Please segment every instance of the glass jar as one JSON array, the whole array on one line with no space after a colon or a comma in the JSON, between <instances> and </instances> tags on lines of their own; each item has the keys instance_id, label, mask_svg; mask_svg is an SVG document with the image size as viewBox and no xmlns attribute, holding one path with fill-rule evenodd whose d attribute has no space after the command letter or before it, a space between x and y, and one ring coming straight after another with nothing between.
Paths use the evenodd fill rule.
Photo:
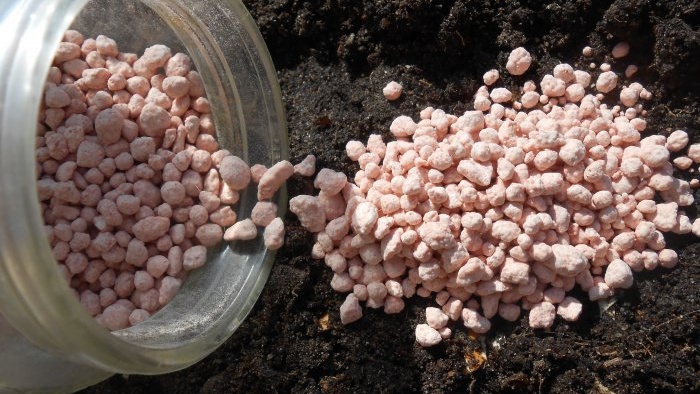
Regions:
<instances>
[{"instance_id":1,"label":"glass jar","mask_svg":"<svg viewBox=\"0 0 700 394\"><path fill-rule=\"evenodd\" d=\"M240 244L224 244L209 251L207 264L190 274L177 295L167 306L139 325L111 333L102 328L85 312L60 275L44 232L36 188L34 156L37 120L45 80L58 44L68 28L78 29L88 38L103 34L116 40L121 51L141 54L147 46L164 44L189 54L203 79L222 146L250 163L270 164L288 157L285 116L276 74L264 42L253 20L239 0L15 0L0 3L0 102L0 274L0 392L70 392L98 382L115 373L134 374L161 374L184 368L202 359L226 340L241 323L254 304L268 276L274 255L265 249L261 239ZM256 201L255 190L246 190L236 208L239 217L247 217ZM281 191L276 200L283 213L287 195Z\"/></svg>"}]
</instances>

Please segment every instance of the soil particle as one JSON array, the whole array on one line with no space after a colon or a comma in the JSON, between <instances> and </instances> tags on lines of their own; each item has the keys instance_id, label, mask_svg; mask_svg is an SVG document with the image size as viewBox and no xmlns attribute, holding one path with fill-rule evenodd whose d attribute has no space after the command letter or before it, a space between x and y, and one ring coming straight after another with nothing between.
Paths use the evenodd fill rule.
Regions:
<instances>
[{"instance_id":1,"label":"soil particle","mask_svg":"<svg viewBox=\"0 0 700 394\"><path fill-rule=\"evenodd\" d=\"M345 327L339 323L338 308L345 297L329 288L332 275L323 263L309 258L313 238L301 228L294 214L286 215L286 244L280 251L266 287L250 316L223 346L200 363L182 371L162 376L118 376L84 391L88 393L420 393L559 393L564 392L599 393L700 392L700 290L700 243L692 236L667 236L668 246L679 252L679 267L635 274L635 284L604 305L586 301L580 321L571 324L558 319L551 331L531 330L525 317L513 324L495 318L492 331L482 337L471 337L461 324L452 323L453 337L433 348L421 349L414 341L414 326L424 321L424 310L432 301L414 296L401 314L388 316L379 310L364 309L364 319ZM688 131L693 142L700 142L700 4L695 0L652 1L648 0L589 1L515 1L364 0L270 1L248 0L244 2L259 25L277 67L288 115L291 159L295 164L312 152L318 157L317 168L328 167L352 175L357 168L344 154L345 143L352 139L366 141L369 134L380 133L389 141L388 125L395 116L406 114L416 118L421 108L431 105L451 113L466 111L485 71L495 67L502 71L499 84L512 88L550 72L559 61L587 70L589 63L609 62L620 73L631 63L641 70L628 82L639 81L653 93L645 135L667 134L679 128ZM535 61L526 74L515 78L503 71L510 49L523 45L531 52ZM398 101L388 102L380 91L391 79L401 83L405 91ZM287 184L291 195L312 193L312 181L295 177ZM609 51L620 40L630 43L630 56L614 60ZM696 217L700 193L695 193L696 204L685 211L692 217ZM588 44L595 50L592 58L583 57L580 50ZM697 177L697 173L676 171L676 176L686 179ZM573 293L584 301L584 293Z\"/></svg>"}]
</instances>

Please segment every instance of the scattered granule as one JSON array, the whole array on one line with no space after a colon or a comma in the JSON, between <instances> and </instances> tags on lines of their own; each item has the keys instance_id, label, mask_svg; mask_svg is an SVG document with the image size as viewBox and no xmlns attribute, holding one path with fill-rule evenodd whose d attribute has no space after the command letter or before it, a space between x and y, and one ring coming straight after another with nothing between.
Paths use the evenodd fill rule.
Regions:
<instances>
[{"instance_id":1,"label":"scattered granule","mask_svg":"<svg viewBox=\"0 0 700 394\"><path fill-rule=\"evenodd\" d=\"M360 319L363 315L361 306L359 304L358 299L353 293L349 293L344 302L340 308L340 316L342 324L347 324L351 323Z\"/></svg>"},{"instance_id":2,"label":"scattered granule","mask_svg":"<svg viewBox=\"0 0 700 394\"><path fill-rule=\"evenodd\" d=\"M390 101L394 101L401 97L402 91L402 85L394 81L390 81L383 89L382 92L386 99Z\"/></svg>"},{"instance_id":3,"label":"scattered granule","mask_svg":"<svg viewBox=\"0 0 700 394\"><path fill-rule=\"evenodd\" d=\"M275 217L264 229L264 243L266 248L270 250L276 250L282 247L284 240L285 231L284 228L284 224L281 218Z\"/></svg>"},{"instance_id":4,"label":"scattered granule","mask_svg":"<svg viewBox=\"0 0 700 394\"><path fill-rule=\"evenodd\" d=\"M582 303L577 299L573 297L565 297L559 304L557 308L557 314L567 321L577 321L582 311Z\"/></svg>"},{"instance_id":5,"label":"scattered granule","mask_svg":"<svg viewBox=\"0 0 700 394\"><path fill-rule=\"evenodd\" d=\"M692 228L692 232L695 236L700 237L700 220L696 219L693 221Z\"/></svg>"},{"instance_id":6,"label":"scattered granule","mask_svg":"<svg viewBox=\"0 0 700 394\"><path fill-rule=\"evenodd\" d=\"M620 77L611 64L602 64L599 71L576 70L564 62L539 81L525 81L520 94L497 85L498 75L493 69L484 74L484 85L474 94L474 111L453 115L432 107L423 108L417 121L406 115L396 117L388 128L395 140L384 143L379 135L370 135L367 144L352 140L345 145L349 159L358 162L360 170L345 183L345 177L328 169L321 170L315 181L319 196L301 195L290 200L291 209L305 228L316 234L311 256L323 260L334 272L331 288L348 295L339 314L344 325L362 317L361 303L393 314L404 308L402 298L435 296L437 307L426 308L426 324L416 325L416 341L422 346L433 346L451 335L450 322L461 319L465 327L479 334L489 331L494 315L513 322L526 310L531 328L549 329L558 315L566 321L576 321L582 313L582 301L566 295L577 286L593 301L604 299L633 285L634 272L673 267L679 262L676 252L666 248L663 232L700 234L700 220L691 221L683 209L693 204L692 185L699 184L673 178L673 163L683 170L700 161L700 144L688 146L688 134L680 129L666 137L658 135L642 138L645 127L643 104L652 94L636 81L618 90ZM512 76L525 73L533 59L525 49L519 47L510 54L506 68ZM333 216L321 207L334 194ZM615 58L625 57L628 48L616 47ZM620 98L615 106L604 102ZM590 47L583 54L591 57Z\"/></svg>"},{"instance_id":7,"label":"scattered granule","mask_svg":"<svg viewBox=\"0 0 700 394\"><path fill-rule=\"evenodd\" d=\"M284 160L277 163L264 172L258 183L258 192L257 196L259 201L270 199L294 172L294 166L288 161Z\"/></svg>"},{"instance_id":8,"label":"scattered granule","mask_svg":"<svg viewBox=\"0 0 700 394\"><path fill-rule=\"evenodd\" d=\"M255 224L251 219L244 219L246 220L239 221L226 230L223 236L224 240L228 241L243 240L251 240L257 237L257 228Z\"/></svg>"},{"instance_id":9,"label":"scattered granule","mask_svg":"<svg viewBox=\"0 0 700 394\"><path fill-rule=\"evenodd\" d=\"M294 166L294 173L298 175L308 177L312 176L316 171L316 157L313 155L307 155L302 161ZM257 182L255 183L259 182L260 177Z\"/></svg>"},{"instance_id":10,"label":"scattered granule","mask_svg":"<svg viewBox=\"0 0 700 394\"><path fill-rule=\"evenodd\" d=\"M619 42L613 47L611 52L612 56L616 59L622 58L628 55L630 48L628 43L624 42Z\"/></svg>"},{"instance_id":11,"label":"scattered granule","mask_svg":"<svg viewBox=\"0 0 700 394\"><path fill-rule=\"evenodd\" d=\"M526 49L522 47L518 47L511 52L509 56L507 61L506 68L509 73L513 75L521 75L525 73L529 68L532 62L532 58L530 54Z\"/></svg>"},{"instance_id":12,"label":"scattered granule","mask_svg":"<svg viewBox=\"0 0 700 394\"><path fill-rule=\"evenodd\" d=\"M666 143L666 148L671 152L677 152L685 148L689 142L689 138L686 132L682 130L676 130L670 134L667 138Z\"/></svg>"},{"instance_id":13,"label":"scattered granule","mask_svg":"<svg viewBox=\"0 0 700 394\"><path fill-rule=\"evenodd\" d=\"M317 197L301 195L303 196L296 196L289 201L290 211L297 215L303 227L309 231L314 233L322 231L326 225L326 219L324 211Z\"/></svg>"},{"instance_id":14,"label":"scattered granule","mask_svg":"<svg viewBox=\"0 0 700 394\"><path fill-rule=\"evenodd\" d=\"M442 341L442 338L439 332L435 329L426 324L417 324L415 331L416 340L421 346L426 347L434 346Z\"/></svg>"},{"instance_id":15,"label":"scattered granule","mask_svg":"<svg viewBox=\"0 0 700 394\"><path fill-rule=\"evenodd\" d=\"M531 327L536 328L547 328L551 327L554 322L555 316L555 306L551 303L546 301L538 303L531 308L529 315L529 323Z\"/></svg>"}]
</instances>

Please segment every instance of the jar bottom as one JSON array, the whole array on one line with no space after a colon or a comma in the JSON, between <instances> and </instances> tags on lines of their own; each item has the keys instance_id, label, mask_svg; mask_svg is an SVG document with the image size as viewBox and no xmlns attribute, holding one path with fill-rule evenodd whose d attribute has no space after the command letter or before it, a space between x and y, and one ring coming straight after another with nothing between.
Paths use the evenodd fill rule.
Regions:
<instances>
[{"instance_id":1,"label":"jar bottom","mask_svg":"<svg viewBox=\"0 0 700 394\"><path fill-rule=\"evenodd\" d=\"M58 358L36 346L10 325L0 313L0 393L9 392L24 392L47 393L72 392L89 386L108 378L113 373L68 361ZM12 355L4 358L3 354Z\"/></svg>"}]
</instances>

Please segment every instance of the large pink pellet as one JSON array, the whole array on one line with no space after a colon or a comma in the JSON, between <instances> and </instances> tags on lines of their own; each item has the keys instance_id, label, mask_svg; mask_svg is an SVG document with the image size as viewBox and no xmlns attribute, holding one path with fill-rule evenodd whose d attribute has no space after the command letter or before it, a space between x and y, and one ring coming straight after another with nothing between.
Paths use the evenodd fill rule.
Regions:
<instances>
[{"instance_id":1,"label":"large pink pellet","mask_svg":"<svg viewBox=\"0 0 700 394\"><path fill-rule=\"evenodd\" d=\"M224 241L249 240L254 239L257 235L257 229L255 225L251 219L245 219L234 224L234 225L227 229L223 236Z\"/></svg>"},{"instance_id":2,"label":"large pink pellet","mask_svg":"<svg viewBox=\"0 0 700 394\"><path fill-rule=\"evenodd\" d=\"M279 188L285 183L287 179L293 175L294 171L294 166L288 161L284 160L277 163L268 169L262 176L258 184L258 200L264 200L272 198Z\"/></svg>"},{"instance_id":3,"label":"large pink pellet","mask_svg":"<svg viewBox=\"0 0 700 394\"><path fill-rule=\"evenodd\" d=\"M575 298L571 297L565 297L557 307L557 314L567 321L577 321L582 311L582 305L580 301Z\"/></svg>"},{"instance_id":4,"label":"large pink pellet","mask_svg":"<svg viewBox=\"0 0 700 394\"><path fill-rule=\"evenodd\" d=\"M285 232L284 228L284 224L281 218L275 218L265 227L264 232L264 243L266 248L272 250L276 250L282 247L284 240Z\"/></svg>"},{"instance_id":5,"label":"large pink pellet","mask_svg":"<svg viewBox=\"0 0 700 394\"><path fill-rule=\"evenodd\" d=\"M152 216L143 219L134 224L133 228L134 236L143 242L149 242L157 239L167 232L170 227L170 222L167 218Z\"/></svg>"},{"instance_id":6,"label":"large pink pellet","mask_svg":"<svg viewBox=\"0 0 700 394\"><path fill-rule=\"evenodd\" d=\"M316 197L308 196L298 196L290 199L290 210L298 216L302 226L311 232L318 232L324 229L326 221L325 214L321 206L319 201Z\"/></svg>"},{"instance_id":7,"label":"large pink pellet","mask_svg":"<svg viewBox=\"0 0 700 394\"><path fill-rule=\"evenodd\" d=\"M167 111L152 103L148 103L141 109L138 121L139 125L146 136L153 137L162 137L170 124L170 115Z\"/></svg>"},{"instance_id":8,"label":"large pink pellet","mask_svg":"<svg viewBox=\"0 0 700 394\"><path fill-rule=\"evenodd\" d=\"M278 206L275 203L263 201L259 201L253 208L251 214L251 218L254 223L259 226L266 227L277 215Z\"/></svg>"},{"instance_id":9,"label":"large pink pellet","mask_svg":"<svg viewBox=\"0 0 700 394\"><path fill-rule=\"evenodd\" d=\"M121 304L112 304L104 309L102 316L102 320L107 328L110 330L117 330L127 328L129 325L129 317L131 313L128 307Z\"/></svg>"},{"instance_id":10,"label":"large pink pellet","mask_svg":"<svg viewBox=\"0 0 700 394\"><path fill-rule=\"evenodd\" d=\"M183 282L179 279L171 276L167 276L162 279L160 288L159 289L159 296L158 301L161 306L165 305L173 299L179 290Z\"/></svg>"},{"instance_id":11,"label":"large pink pellet","mask_svg":"<svg viewBox=\"0 0 700 394\"><path fill-rule=\"evenodd\" d=\"M184 200L186 196L186 192L185 188L181 183L174 181L169 181L164 183L161 187L161 194L163 201L169 204L174 205L178 205Z\"/></svg>"},{"instance_id":12,"label":"large pink pellet","mask_svg":"<svg viewBox=\"0 0 700 394\"><path fill-rule=\"evenodd\" d=\"M193 246L185 251L183 257L183 268L188 271L198 268L204 265L206 261L206 248L203 246Z\"/></svg>"},{"instance_id":13,"label":"large pink pellet","mask_svg":"<svg viewBox=\"0 0 700 394\"><path fill-rule=\"evenodd\" d=\"M384 87L382 92L386 99L390 101L397 100L401 96L402 90L402 85L394 81L391 81Z\"/></svg>"},{"instance_id":14,"label":"large pink pellet","mask_svg":"<svg viewBox=\"0 0 700 394\"><path fill-rule=\"evenodd\" d=\"M350 293L346 298L344 302L340 308L340 316L342 324L348 324L357 320L361 318L363 314L357 298L354 294Z\"/></svg>"},{"instance_id":15,"label":"large pink pellet","mask_svg":"<svg viewBox=\"0 0 700 394\"><path fill-rule=\"evenodd\" d=\"M426 324L417 324L415 331L416 342L423 347L428 347L433 346L441 342L442 338L437 330L433 328Z\"/></svg>"},{"instance_id":16,"label":"large pink pellet","mask_svg":"<svg viewBox=\"0 0 700 394\"><path fill-rule=\"evenodd\" d=\"M321 190L325 192L329 195L334 195L339 193L343 188L347 182L347 178L345 174L327 169L323 168L317 175L314 181L314 187Z\"/></svg>"},{"instance_id":17,"label":"large pink pellet","mask_svg":"<svg viewBox=\"0 0 700 394\"><path fill-rule=\"evenodd\" d=\"M298 164L294 165L294 173L298 175L307 177L311 176L315 173L316 169L316 157L313 155L308 155ZM253 166L251 169L251 173L253 176L255 183L258 183L264 173L264 171L259 175L253 175Z\"/></svg>"},{"instance_id":18,"label":"large pink pellet","mask_svg":"<svg viewBox=\"0 0 700 394\"><path fill-rule=\"evenodd\" d=\"M206 247L210 247L215 245L219 243L223 238L223 231L221 226L212 223L208 223L201 226L197 229L195 233L195 237L200 243L202 245Z\"/></svg>"},{"instance_id":19,"label":"large pink pellet","mask_svg":"<svg viewBox=\"0 0 700 394\"><path fill-rule=\"evenodd\" d=\"M522 47L518 47L511 52L509 56L507 61L506 68L510 74L515 75L521 75L525 73L530 66L532 58L529 52Z\"/></svg>"},{"instance_id":20,"label":"large pink pellet","mask_svg":"<svg viewBox=\"0 0 700 394\"><path fill-rule=\"evenodd\" d=\"M233 190L241 190L248 186L251 178L250 173L250 169L244 161L236 156L230 155L222 159L219 166L219 172L223 181Z\"/></svg>"},{"instance_id":21,"label":"large pink pellet","mask_svg":"<svg viewBox=\"0 0 700 394\"><path fill-rule=\"evenodd\" d=\"M101 143L105 145L109 145L117 142L121 137L121 133L124 122L124 117L117 111L113 109L105 109L98 114L95 120L95 131Z\"/></svg>"},{"instance_id":22,"label":"large pink pellet","mask_svg":"<svg viewBox=\"0 0 700 394\"><path fill-rule=\"evenodd\" d=\"M148 318L149 316L150 318L150 313L147 311L143 309L136 309L130 313L129 318L129 324L132 326L136 325L142 322Z\"/></svg>"},{"instance_id":23,"label":"large pink pellet","mask_svg":"<svg viewBox=\"0 0 700 394\"><path fill-rule=\"evenodd\" d=\"M537 304L530 310L529 319L529 323L531 327L536 328L548 328L554 323L555 313L555 306L548 302L542 302Z\"/></svg>"}]
</instances>

